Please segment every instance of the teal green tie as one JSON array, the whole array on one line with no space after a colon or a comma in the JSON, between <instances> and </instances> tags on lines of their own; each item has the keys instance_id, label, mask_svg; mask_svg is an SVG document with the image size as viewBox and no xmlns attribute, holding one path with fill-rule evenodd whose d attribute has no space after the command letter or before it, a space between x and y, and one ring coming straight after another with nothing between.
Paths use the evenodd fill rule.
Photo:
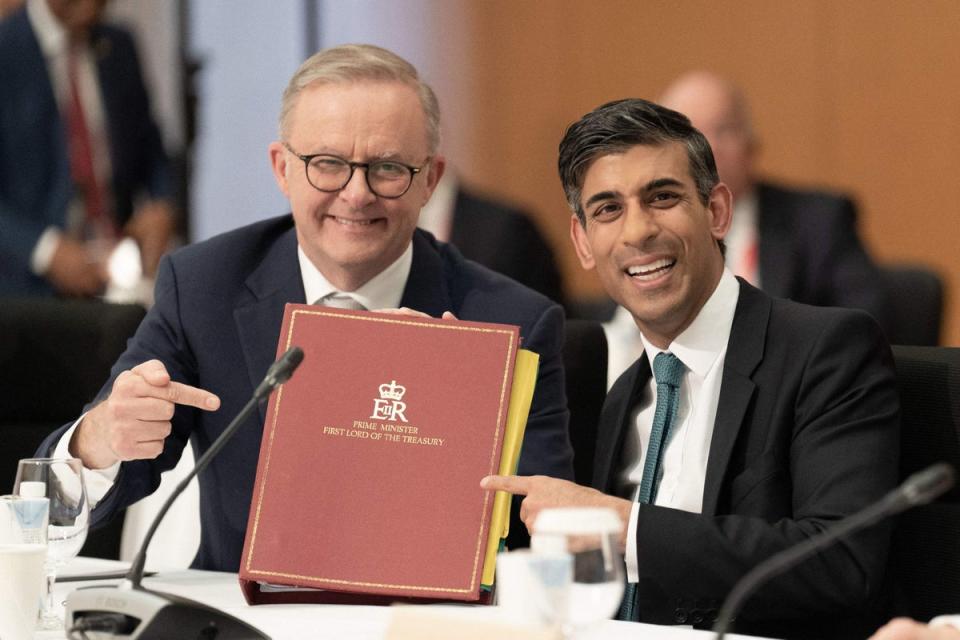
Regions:
<instances>
[{"instance_id":1,"label":"teal green tie","mask_svg":"<svg viewBox=\"0 0 960 640\"><path fill-rule=\"evenodd\" d=\"M675 355L661 351L655 358L653 365L653 373L657 386L657 399L651 432L644 461L643 473L637 498L638 503L647 504L654 502L661 472L662 453L677 415L679 403L679 389L685 366ZM628 582L625 589L624 596L618 616L620 620L637 621L637 584Z\"/></svg>"}]
</instances>

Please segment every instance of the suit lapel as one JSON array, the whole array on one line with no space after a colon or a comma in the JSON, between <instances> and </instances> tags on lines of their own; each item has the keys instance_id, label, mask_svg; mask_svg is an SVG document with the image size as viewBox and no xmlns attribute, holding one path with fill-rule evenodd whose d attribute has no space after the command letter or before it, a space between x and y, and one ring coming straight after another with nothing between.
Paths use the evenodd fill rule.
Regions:
<instances>
[{"instance_id":1,"label":"suit lapel","mask_svg":"<svg viewBox=\"0 0 960 640\"><path fill-rule=\"evenodd\" d=\"M626 370L612 387L604 403L599 420L592 486L607 493L612 493L616 488L617 480L613 475L619 471L620 456L632 409L636 405L642 391L649 381L652 372L645 352Z\"/></svg>"},{"instance_id":2,"label":"suit lapel","mask_svg":"<svg viewBox=\"0 0 960 640\"><path fill-rule=\"evenodd\" d=\"M233 315L240 337L252 389L257 386L276 356L277 344L286 303L305 303L305 294L297 256L295 231L292 227L270 247L260 265L251 273L245 284L251 295L249 299L236 306ZM265 406L261 403L259 407L262 421L265 417Z\"/></svg>"},{"instance_id":3,"label":"suit lapel","mask_svg":"<svg viewBox=\"0 0 960 640\"><path fill-rule=\"evenodd\" d=\"M775 191L764 185L757 185L758 253L759 271L763 290L773 297L788 298L792 296L796 286L794 279L796 274L795 257L792 248L792 226L789 218L795 214L789 208L788 203Z\"/></svg>"},{"instance_id":4,"label":"suit lapel","mask_svg":"<svg viewBox=\"0 0 960 640\"><path fill-rule=\"evenodd\" d=\"M725 358L716 418L707 465L702 511L703 515L715 515L717 508L721 489L738 435L744 423L756 386L751 377L756 368L762 360L771 304L770 300L757 289L740 280L740 292Z\"/></svg>"},{"instance_id":5,"label":"suit lapel","mask_svg":"<svg viewBox=\"0 0 960 640\"><path fill-rule=\"evenodd\" d=\"M437 318L445 311L456 311L452 306L451 298L445 277L444 264L432 236L418 229L413 235L413 255L411 269L401 300L402 306L426 313Z\"/></svg>"}]
</instances>

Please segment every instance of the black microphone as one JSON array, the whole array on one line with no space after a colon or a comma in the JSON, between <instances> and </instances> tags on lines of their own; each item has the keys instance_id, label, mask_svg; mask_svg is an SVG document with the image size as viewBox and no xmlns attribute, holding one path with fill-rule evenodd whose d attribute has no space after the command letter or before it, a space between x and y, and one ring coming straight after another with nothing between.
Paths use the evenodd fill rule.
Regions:
<instances>
[{"instance_id":1,"label":"black microphone","mask_svg":"<svg viewBox=\"0 0 960 640\"><path fill-rule=\"evenodd\" d=\"M169 496L157 513L123 582L115 587L88 587L75 590L66 597L66 627L68 632L99 633L107 637L118 635L135 640L171 637L232 639L269 640L268 636L241 620L203 604L175 595L147 590L141 586L148 547L162 519L193 478L205 469L262 400L278 386L289 379L304 357L303 350L295 346L287 350L270 368L250 399Z\"/></svg>"},{"instance_id":2,"label":"black microphone","mask_svg":"<svg viewBox=\"0 0 960 640\"><path fill-rule=\"evenodd\" d=\"M254 397L258 400L264 399L278 386L286 382L303 360L304 354L302 350L298 347L291 347L275 362L269 368L263 380L258 386L254 392Z\"/></svg>"},{"instance_id":3,"label":"black microphone","mask_svg":"<svg viewBox=\"0 0 960 640\"><path fill-rule=\"evenodd\" d=\"M748 597L762 584L848 534L918 505L927 503L951 488L955 482L955 472L952 466L946 463L937 463L908 477L901 485L886 495L881 500L842 520L832 527L772 556L752 569L737 582L726 599L719 613L713 629L717 640L724 638L730 624Z\"/></svg>"}]
</instances>

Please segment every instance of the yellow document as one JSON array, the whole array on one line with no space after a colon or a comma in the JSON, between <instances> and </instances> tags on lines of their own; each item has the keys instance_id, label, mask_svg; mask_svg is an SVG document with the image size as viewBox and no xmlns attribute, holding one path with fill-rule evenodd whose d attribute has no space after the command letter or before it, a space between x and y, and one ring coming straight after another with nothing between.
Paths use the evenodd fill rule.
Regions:
<instances>
[{"instance_id":1,"label":"yellow document","mask_svg":"<svg viewBox=\"0 0 960 640\"><path fill-rule=\"evenodd\" d=\"M499 475L511 475L516 473L524 434L534 392L539 362L539 354L521 348L517 353L499 469ZM495 494L493 510L481 581L482 587L489 588L494 584L496 556L501 549L502 543L509 531L511 494L499 491Z\"/></svg>"}]
</instances>

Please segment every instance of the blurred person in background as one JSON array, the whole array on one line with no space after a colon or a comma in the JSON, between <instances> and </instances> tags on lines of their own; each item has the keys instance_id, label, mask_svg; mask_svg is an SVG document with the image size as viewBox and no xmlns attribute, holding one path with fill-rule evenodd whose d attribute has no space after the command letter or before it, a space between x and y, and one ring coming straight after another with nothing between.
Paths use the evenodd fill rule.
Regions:
<instances>
[{"instance_id":1,"label":"blurred person in background","mask_svg":"<svg viewBox=\"0 0 960 640\"><path fill-rule=\"evenodd\" d=\"M430 232L439 240L454 244L465 257L513 279L564 306L565 302L561 276L551 247L538 228L531 214L509 203L476 192L465 185L454 172L448 169L427 205L422 208L418 226Z\"/></svg>"},{"instance_id":2,"label":"blurred person in background","mask_svg":"<svg viewBox=\"0 0 960 640\"><path fill-rule=\"evenodd\" d=\"M90 297L105 293L114 276L133 288L142 275L150 279L168 246L175 222L170 202L171 176L159 131L153 119L132 36L124 30L100 23L107 0L29 0L0 21L0 274L0 295ZM116 248L121 245L134 260L125 274L117 273Z\"/></svg>"},{"instance_id":3,"label":"blurred person in background","mask_svg":"<svg viewBox=\"0 0 960 640\"><path fill-rule=\"evenodd\" d=\"M760 146L750 117L748 104L741 90L726 79L708 71L694 71L681 76L668 86L659 99L660 104L684 114L706 137L712 148L720 178L732 191L734 207L731 228L725 239L727 264L733 272L770 295L813 305L858 308L868 311L886 329L889 316L888 303L878 268L868 254L858 234L856 204L847 196L812 190L790 188L759 178L755 165ZM618 306L612 320L605 324L610 351L608 387L643 351L638 332L628 311Z\"/></svg>"}]
</instances>

